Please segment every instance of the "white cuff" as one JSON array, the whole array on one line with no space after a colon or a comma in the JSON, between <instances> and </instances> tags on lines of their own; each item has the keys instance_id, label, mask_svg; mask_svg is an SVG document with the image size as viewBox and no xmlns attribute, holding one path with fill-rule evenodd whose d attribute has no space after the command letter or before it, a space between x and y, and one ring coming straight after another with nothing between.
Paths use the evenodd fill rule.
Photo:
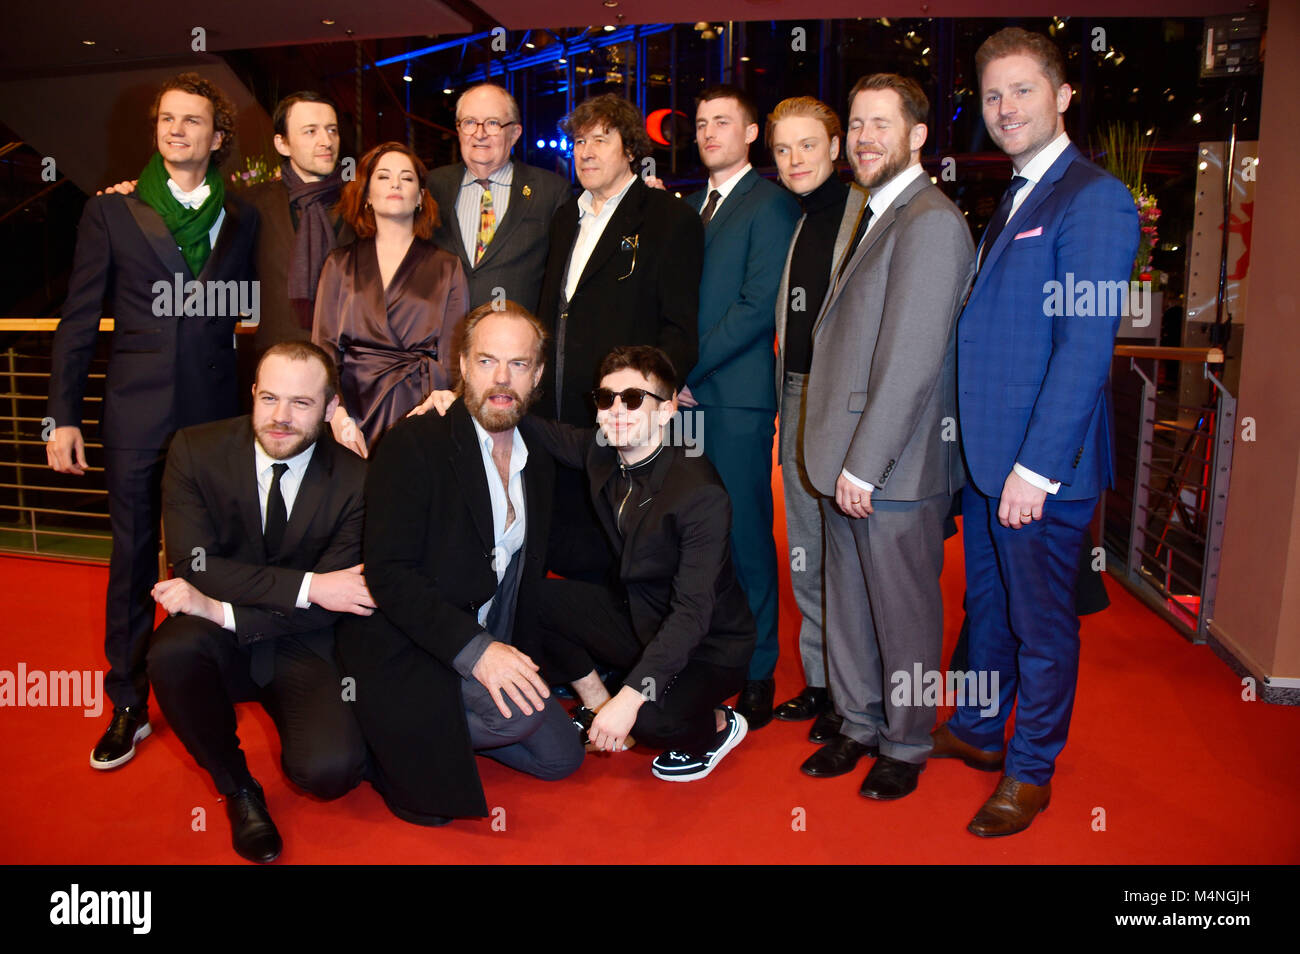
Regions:
<instances>
[{"instance_id":1,"label":"white cuff","mask_svg":"<svg viewBox=\"0 0 1300 954\"><path fill-rule=\"evenodd\" d=\"M861 480L852 474L846 469L842 469L842 475L857 486L869 492L874 492L875 488L873 484L868 481Z\"/></svg>"},{"instance_id":2,"label":"white cuff","mask_svg":"<svg viewBox=\"0 0 1300 954\"><path fill-rule=\"evenodd\" d=\"M231 632L235 632L236 628L232 603L227 602L222 602L223 618L222 627Z\"/></svg>"},{"instance_id":3,"label":"white cuff","mask_svg":"<svg viewBox=\"0 0 1300 954\"><path fill-rule=\"evenodd\" d=\"M1032 471L1017 462L1013 466L1013 472L1035 487L1048 493L1055 494L1059 491L1061 483L1047 478Z\"/></svg>"},{"instance_id":4,"label":"white cuff","mask_svg":"<svg viewBox=\"0 0 1300 954\"><path fill-rule=\"evenodd\" d=\"M307 572L304 576L295 605L299 609L309 609L312 605L308 598L313 572Z\"/></svg>"}]
</instances>

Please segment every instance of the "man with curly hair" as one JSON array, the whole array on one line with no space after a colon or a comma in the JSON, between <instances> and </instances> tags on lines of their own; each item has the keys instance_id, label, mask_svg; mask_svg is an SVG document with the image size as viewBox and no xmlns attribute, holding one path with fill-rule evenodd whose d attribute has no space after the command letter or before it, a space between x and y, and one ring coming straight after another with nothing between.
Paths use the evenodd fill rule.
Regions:
<instances>
[{"instance_id":1,"label":"man with curly hair","mask_svg":"<svg viewBox=\"0 0 1300 954\"><path fill-rule=\"evenodd\" d=\"M112 537L106 609L107 692L115 707L112 722L89 757L93 769L112 769L133 758L136 743L150 733L145 655L155 616L151 590L158 577L157 557L160 539L160 485L168 444L178 428L233 416L238 412L234 328L243 304L251 300L251 254L258 224L257 212L227 194L217 168L231 150L236 110L221 89L195 73L183 73L163 83L150 110L155 148L132 195L111 194L90 198L81 220L68 293L54 341L48 412L55 425L47 445L48 464L59 473L83 475L88 467L81 403L102 317L112 317L114 324L99 431Z\"/></svg>"},{"instance_id":2,"label":"man with curly hair","mask_svg":"<svg viewBox=\"0 0 1300 954\"><path fill-rule=\"evenodd\" d=\"M704 231L698 214L671 194L647 186L639 173L653 174L650 143L641 113L631 102L609 93L584 100L565 120L562 127L573 142L573 162L584 193L559 208L551 223L549 256L537 314L553 338L536 412L576 426L588 426L595 411L589 401L600 359L618 345L652 345L664 350L679 375L671 384L678 389L697 360L699 287L703 264ZM595 578L608 569L610 557L582 480L567 474L557 478L555 521L564 552L553 548L551 565L558 573Z\"/></svg>"}]
</instances>

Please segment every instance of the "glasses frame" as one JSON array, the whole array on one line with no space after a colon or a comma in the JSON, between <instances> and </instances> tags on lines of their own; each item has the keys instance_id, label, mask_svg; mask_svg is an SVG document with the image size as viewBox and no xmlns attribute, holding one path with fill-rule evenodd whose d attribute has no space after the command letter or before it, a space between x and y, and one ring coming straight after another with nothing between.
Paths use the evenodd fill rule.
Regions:
<instances>
[{"instance_id":1,"label":"glasses frame","mask_svg":"<svg viewBox=\"0 0 1300 954\"><path fill-rule=\"evenodd\" d=\"M620 391L615 391L609 388L599 387L590 392L593 402L598 410L612 410L615 398L620 399L627 411L634 411L640 408L646 397L652 397L661 402L665 402L670 399L641 388L627 388ZM601 392L610 395L609 404L602 407L601 402ZM628 394L636 394L640 395L633 404L628 401Z\"/></svg>"}]
</instances>

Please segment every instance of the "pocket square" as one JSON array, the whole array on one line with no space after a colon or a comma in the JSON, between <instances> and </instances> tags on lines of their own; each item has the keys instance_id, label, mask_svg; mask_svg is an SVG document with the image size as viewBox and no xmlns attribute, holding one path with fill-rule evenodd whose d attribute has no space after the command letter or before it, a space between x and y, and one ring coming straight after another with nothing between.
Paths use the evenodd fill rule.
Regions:
<instances>
[{"instance_id":1,"label":"pocket square","mask_svg":"<svg viewBox=\"0 0 1300 954\"><path fill-rule=\"evenodd\" d=\"M1043 233L1042 225L1033 229L1018 233L1014 236L1013 241L1028 238L1041 236Z\"/></svg>"}]
</instances>

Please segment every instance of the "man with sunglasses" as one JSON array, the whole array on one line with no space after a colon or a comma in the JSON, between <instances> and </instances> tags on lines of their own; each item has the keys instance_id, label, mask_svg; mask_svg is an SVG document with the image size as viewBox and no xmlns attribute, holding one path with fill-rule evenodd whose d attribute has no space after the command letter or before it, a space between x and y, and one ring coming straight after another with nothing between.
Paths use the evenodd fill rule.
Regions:
<instances>
[{"instance_id":1,"label":"man with sunglasses","mask_svg":"<svg viewBox=\"0 0 1300 954\"><path fill-rule=\"evenodd\" d=\"M536 312L549 246L549 232L552 216L573 194L568 182L554 173L511 160L510 153L522 134L519 108L513 97L502 87L485 82L468 88L456 103L456 124L462 161L432 170L426 184L438 207L440 221L433 238L441 248L459 256L469 282L471 309L491 301L513 300Z\"/></svg>"},{"instance_id":2,"label":"man with sunglasses","mask_svg":"<svg viewBox=\"0 0 1300 954\"><path fill-rule=\"evenodd\" d=\"M735 575L730 545L731 513L728 495L711 462L666 439L667 428L677 408L676 373L666 354L650 345L614 348L602 361L594 398L598 431L584 430L529 415L520 425L526 437L535 437L562 465L584 470L597 517L617 556L617 584L609 586L568 579L546 579L540 590L537 618L539 645L534 653L549 684L570 683L583 705L574 718L584 725L591 748L620 752L629 736L664 751L653 761L652 774L667 781L691 781L706 777L749 731L744 717L721 702L743 688L756 636L755 623ZM626 674L611 692L598 675L597 665Z\"/></svg>"}]
</instances>

